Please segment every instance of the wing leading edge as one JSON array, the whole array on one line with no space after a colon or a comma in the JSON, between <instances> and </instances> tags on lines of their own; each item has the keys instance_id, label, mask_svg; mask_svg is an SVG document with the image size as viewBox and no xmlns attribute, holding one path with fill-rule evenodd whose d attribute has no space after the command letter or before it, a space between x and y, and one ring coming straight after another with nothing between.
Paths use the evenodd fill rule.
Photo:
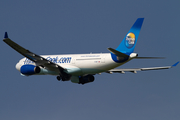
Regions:
<instances>
[{"instance_id":1,"label":"wing leading edge","mask_svg":"<svg viewBox=\"0 0 180 120\"><path fill-rule=\"evenodd\" d=\"M112 74L113 73L121 73L130 72L137 73L137 71L141 71L154 70L166 69L170 69L171 68L177 66L177 65L179 62L178 60L178 62L174 64L171 66L155 67L144 68L140 68L126 69L112 69L105 72L110 73Z\"/></svg>"}]
</instances>

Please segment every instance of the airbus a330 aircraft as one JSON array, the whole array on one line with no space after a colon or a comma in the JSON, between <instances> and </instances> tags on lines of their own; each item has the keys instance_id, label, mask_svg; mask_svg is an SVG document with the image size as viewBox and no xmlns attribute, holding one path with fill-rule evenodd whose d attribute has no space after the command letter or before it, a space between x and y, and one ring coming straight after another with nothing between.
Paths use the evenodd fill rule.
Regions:
<instances>
[{"instance_id":1,"label":"airbus a330 aircraft","mask_svg":"<svg viewBox=\"0 0 180 120\"><path fill-rule=\"evenodd\" d=\"M171 68L177 65L180 62L178 62L171 66L155 67L146 68L128 69L113 69L115 68L122 65L131 60L136 58L143 59L154 58L152 57L138 57L138 53L133 53L135 47L140 31L144 18L138 18L134 24L126 35L123 40L120 44L116 49L110 48L107 49L111 52L110 53L90 54L79 54L57 55L38 55L22 47L14 42L8 38L8 35L6 31L5 34L3 41L9 45L11 47L24 56L26 57L22 59L16 64L16 68L23 76L36 75L56 75L58 80L67 81L71 80L74 83L84 84L86 83L93 82L94 80L94 76L92 75L103 73L101 72L112 73L120 73L131 72L135 73L138 71L152 70L167 69Z\"/></svg>"}]
</instances>

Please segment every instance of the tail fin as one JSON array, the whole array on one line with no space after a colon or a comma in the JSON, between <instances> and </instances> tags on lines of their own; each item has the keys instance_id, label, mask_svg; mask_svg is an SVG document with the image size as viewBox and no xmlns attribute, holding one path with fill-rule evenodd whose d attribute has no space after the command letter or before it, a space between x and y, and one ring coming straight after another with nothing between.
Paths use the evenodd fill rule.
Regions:
<instances>
[{"instance_id":1,"label":"tail fin","mask_svg":"<svg viewBox=\"0 0 180 120\"><path fill-rule=\"evenodd\" d=\"M116 50L123 53L127 55L129 55L133 52L138 38L141 28L144 18L138 18L127 34L124 38L123 40L117 48Z\"/></svg>"}]
</instances>

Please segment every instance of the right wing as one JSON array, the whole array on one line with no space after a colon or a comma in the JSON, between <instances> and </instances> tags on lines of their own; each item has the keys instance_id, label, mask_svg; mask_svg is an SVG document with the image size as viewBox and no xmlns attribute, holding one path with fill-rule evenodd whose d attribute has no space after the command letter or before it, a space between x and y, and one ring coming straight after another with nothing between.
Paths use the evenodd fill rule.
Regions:
<instances>
[{"instance_id":1,"label":"right wing","mask_svg":"<svg viewBox=\"0 0 180 120\"><path fill-rule=\"evenodd\" d=\"M112 69L105 72L110 73L121 73L130 72L137 73L137 71L141 71L154 70L167 69L177 66L177 65L179 62L178 60L178 62L171 66L155 67L143 68L139 68L125 69Z\"/></svg>"}]
</instances>

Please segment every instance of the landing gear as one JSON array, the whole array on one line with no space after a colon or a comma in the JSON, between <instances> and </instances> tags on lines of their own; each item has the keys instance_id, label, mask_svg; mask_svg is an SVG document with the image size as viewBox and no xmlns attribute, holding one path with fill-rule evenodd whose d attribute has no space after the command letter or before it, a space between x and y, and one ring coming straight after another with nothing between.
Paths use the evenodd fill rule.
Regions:
<instances>
[{"instance_id":1,"label":"landing gear","mask_svg":"<svg viewBox=\"0 0 180 120\"><path fill-rule=\"evenodd\" d=\"M57 76L57 80L60 81L66 81L70 80L70 77L68 76L69 77L65 76Z\"/></svg>"},{"instance_id":2,"label":"landing gear","mask_svg":"<svg viewBox=\"0 0 180 120\"><path fill-rule=\"evenodd\" d=\"M59 70L60 74L59 72L59 76L57 76L58 81L63 80L61 81L66 81L70 80L71 76L71 75L65 72L65 69L59 66L57 66Z\"/></svg>"},{"instance_id":3,"label":"landing gear","mask_svg":"<svg viewBox=\"0 0 180 120\"><path fill-rule=\"evenodd\" d=\"M61 77L59 76L57 76L57 80L60 81L61 79Z\"/></svg>"}]
</instances>

